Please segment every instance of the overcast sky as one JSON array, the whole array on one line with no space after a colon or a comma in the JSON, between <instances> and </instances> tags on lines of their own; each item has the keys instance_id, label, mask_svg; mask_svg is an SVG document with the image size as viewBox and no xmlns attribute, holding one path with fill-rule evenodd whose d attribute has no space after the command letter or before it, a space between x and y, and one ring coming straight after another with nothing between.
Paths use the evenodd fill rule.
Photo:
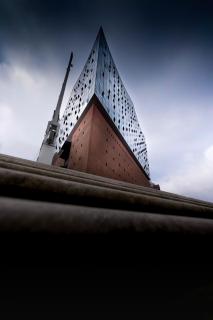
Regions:
<instances>
[{"instance_id":1,"label":"overcast sky","mask_svg":"<svg viewBox=\"0 0 213 320\"><path fill-rule=\"evenodd\" d=\"M161 185L161 189L206 200L213 201L213 38L213 2L209 0L163 0L87 1L79 0L74 2L66 0L55 1L25 0L0 0L0 152L32 160L36 159L48 121L51 117L56 104L71 50L74 52L74 60L63 104L62 112L65 107L72 87L83 67L101 24L102 25L113 57L125 86L133 101L141 126L146 138L152 180Z\"/></svg>"}]
</instances>

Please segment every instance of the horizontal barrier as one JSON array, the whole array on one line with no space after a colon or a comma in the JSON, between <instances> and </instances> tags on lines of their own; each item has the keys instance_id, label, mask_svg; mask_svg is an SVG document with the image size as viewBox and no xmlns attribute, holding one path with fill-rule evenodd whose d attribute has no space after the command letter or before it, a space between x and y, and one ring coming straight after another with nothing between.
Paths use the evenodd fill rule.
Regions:
<instances>
[{"instance_id":1,"label":"horizontal barrier","mask_svg":"<svg viewBox=\"0 0 213 320\"><path fill-rule=\"evenodd\" d=\"M182 217L158 214L150 213L118 210L63 204L38 201L5 197L0 197L0 205L1 209L0 216L0 231L8 231L21 232L19 231L72 234L90 234L129 233L138 233L145 232L154 233L158 232L162 233L185 234L213 234L213 220L186 217Z\"/></svg>"},{"instance_id":2,"label":"horizontal barrier","mask_svg":"<svg viewBox=\"0 0 213 320\"><path fill-rule=\"evenodd\" d=\"M54 212L56 207L60 206L60 211L58 208L58 214L64 210L74 217L79 217L86 226L85 233L89 225L89 220L94 218L94 212L101 212L98 216L104 229L104 223L110 220L104 220L110 218L111 224L115 224L115 228L119 229L117 221L125 219L125 227L121 224L124 229L128 229L127 225L132 228L133 222L135 230L142 230L147 225L149 230L158 228L164 230L184 230L184 224L188 222L187 232L191 232L191 227L198 232L207 232L212 231L212 225L210 222L213 217L213 204L207 202L181 196L170 193L143 187L124 182L66 169L40 164L36 162L16 158L8 156L0 155L0 183L1 207L7 214L7 219L13 216L13 211L17 214L17 206L26 213L23 219L30 219L32 212L36 212L36 216L41 210L43 219L45 219L45 215L50 216ZM166 223L169 223L169 228L165 229ZM54 217L56 221L57 213Z\"/></svg>"}]
</instances>

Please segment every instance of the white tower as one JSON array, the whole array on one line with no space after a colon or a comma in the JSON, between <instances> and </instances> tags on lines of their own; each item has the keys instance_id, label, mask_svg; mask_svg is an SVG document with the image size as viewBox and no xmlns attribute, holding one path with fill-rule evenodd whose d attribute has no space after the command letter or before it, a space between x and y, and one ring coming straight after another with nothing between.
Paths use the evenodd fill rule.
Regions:
<instances>
[{"instance_id":1,"label":"white tower","mask_svg":"<svg viewBox=\"0 0 213 320\"><path fill-rule=\"evenodd\" d=\"M48 122L47 128L45 134L40 150L39 155L37 159L38 162L49 164L52 164L52 160L56 150L57 139L60 127L59 118L60 110L68 78L70 70L72 66L73 53L71 52L70 58L61 90L58 100L56 108L54 111L53 115L52 120Z\"/></svg>"}]
</instances>

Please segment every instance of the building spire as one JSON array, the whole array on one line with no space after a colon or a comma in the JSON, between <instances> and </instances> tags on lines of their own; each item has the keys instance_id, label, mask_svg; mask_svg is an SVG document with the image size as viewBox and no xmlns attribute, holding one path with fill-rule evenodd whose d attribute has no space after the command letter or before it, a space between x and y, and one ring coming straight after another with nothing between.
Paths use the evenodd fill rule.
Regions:
<instances>
[{"instance_id":1,"label":"building spire","mask_svg":"<svg viewBox=\"0 0 213 320\"><path fill-rule=\"evenodd\" d=\"M60 110L62 103L65 90L70 70L72 66L73 52L71 52L70 58L62 86L59 96L57 104L53 114L52 120L48 122L47 128L45 134L40 150L39 155L37 161L43 163L50 164L52 163L52 159L56 151L56 141L57 139L60 126L59 119Z\"/></svg>"}]
</instances>

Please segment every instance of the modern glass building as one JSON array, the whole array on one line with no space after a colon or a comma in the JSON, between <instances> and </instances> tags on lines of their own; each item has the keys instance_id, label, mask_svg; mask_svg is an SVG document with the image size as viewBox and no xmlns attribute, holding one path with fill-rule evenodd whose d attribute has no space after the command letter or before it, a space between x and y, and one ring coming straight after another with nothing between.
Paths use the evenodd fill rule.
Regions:
<instances>
[{"instance_id":1,"label":"modern glass building","mask_svg":"<svg viewBox=\"0 0 213 320\"><path fill-rule=\"evenodd\" d=\"M144 135L140 127L134 107L133 103L125 88L114 62L104 35L102 28L101 27L98 34L90 54L80 75L72 90L69 100L64 113L60 121L60 129L57 141L57 152L59 152L72 132L89 103L94 96L99 100L101 105L104 109L118 130L130 149L132 154L141 166L148 177L150 176L148 159L147 154L147 149Z\"/></svg>"}]
</instances>

